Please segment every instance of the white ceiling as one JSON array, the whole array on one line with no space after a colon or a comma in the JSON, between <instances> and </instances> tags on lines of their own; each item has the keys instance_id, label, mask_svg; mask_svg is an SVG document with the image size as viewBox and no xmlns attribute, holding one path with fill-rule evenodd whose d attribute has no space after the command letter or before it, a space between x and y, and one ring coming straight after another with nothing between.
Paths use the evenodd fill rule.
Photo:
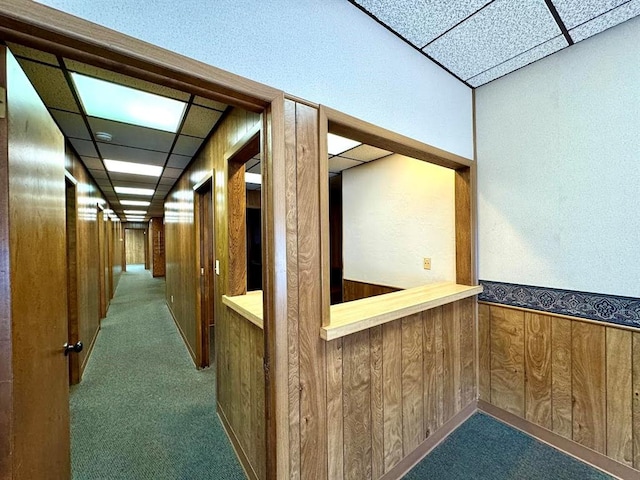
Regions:
<instances>
[{"instance_id":1,"label":"white ceiling","mask_svg":"<svg viewBox=\"0 0 640 480\"><path fill-rule=\"evenodd\" d=\"M640 0L349 0L355 5L428 57L435 61L471 87L482 85L573 44L636 16L640 15Z\"/></svg>"}]
</instances>

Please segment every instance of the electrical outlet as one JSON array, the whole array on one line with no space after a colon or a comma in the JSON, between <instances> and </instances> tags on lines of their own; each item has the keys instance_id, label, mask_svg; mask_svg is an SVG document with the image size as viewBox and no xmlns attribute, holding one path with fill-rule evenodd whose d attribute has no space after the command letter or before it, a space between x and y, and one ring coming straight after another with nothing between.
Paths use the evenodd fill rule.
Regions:
<instances>
[{"instance_id":1,"label":"electrical outlet","mask_svg":"<svg viewBox=\"0 0 640 480\"><path fill-rule=\"evenodd\" d=\"M431 270L431 258L426 258L426 256L423 260L423 268L426 270Z\"/></svg>"}]
</instances>

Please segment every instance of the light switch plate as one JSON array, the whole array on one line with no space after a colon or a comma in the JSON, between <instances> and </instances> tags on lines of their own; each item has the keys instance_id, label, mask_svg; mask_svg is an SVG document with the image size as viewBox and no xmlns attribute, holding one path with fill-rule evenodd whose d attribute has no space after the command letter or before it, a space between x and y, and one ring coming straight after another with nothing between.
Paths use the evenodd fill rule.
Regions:
<instances>
[{"instance_id":1,"label":"light switch plate","mask_svg":"<svg viewBox=\"0 0 640 480\"><path fill-rule=\"evenodd\" d=\"M430 270L431 268L431 258L426 258L426 256L423 260L423 268L426 270Z\"/></svg>"}]
</instances>

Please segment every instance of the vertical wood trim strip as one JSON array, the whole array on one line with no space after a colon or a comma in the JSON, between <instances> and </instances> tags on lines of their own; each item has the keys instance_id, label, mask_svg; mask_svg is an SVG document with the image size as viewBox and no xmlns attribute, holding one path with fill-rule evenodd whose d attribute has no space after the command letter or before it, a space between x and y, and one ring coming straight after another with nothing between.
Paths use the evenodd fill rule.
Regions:
<instances>
[{"instance_id":1,"label":"vertical wood trim strip","mask_svg":"<svg viewBox=\"0 0 640 480\"><path fill-rule=\"evenodd\" d=\"M607 428L606 451L607 456L627 465L633 466L633 450L632 427L633 420L632 397L632 333L627 331L613 328L606 328L606 424Z\"/></svg>"},{"instance_id":2,"label":"vertical wood trim strip","mask_svg":"<svg viewBox=\"0 0 640 480\"><path fill-rule=\"evenodd\" d=\"M402 344L401 321L394 321L383 325L383 389L384 417L384 456L385 472L387 472L403 458L402 437L402 401L401 388L402 366L401 360Z\"/></svg>"},{"instance_id":3,"label":"vertical wood trim strip","mask_svg":"<svg viewBox=\"0 0 640 480\"><path fill-rule=\"evenodd\" d=\"M479 398L488 402L492 402L490 394L491 388L491 329L490 306L481 303L478 307L478 338L479 364L478 368L479 372Z\"/></svg>"},{"instance_id":4,"label":"vertical wood trim strip","mask_svg":"<svg viewBox=\"0 0 640 480\"><path fill-rule=\"evenodd\" d=\"M474 401L476 397L476 370L475 365L476 353L474 348L475 344L476 332L474 318L474 309L476 303L474 298L468 298L455 303L459 304L460 332L460 353L461 375L461 407L464 407Z\"/></svg>"},{"instance_id":5,"label":"vertical wood trim strip","mask_svg":"<svg viewBox=\"0 0 640 480\"><path fill-rule=\"evenodd\" d=\"M344 443L344 475L346 479L366 479L371 478L371 400L370 339L369 331L365 330L343 338L344 355L343 359Z\"/></svg>"},{"instance_id":6,"label":"vertical wood trim strip","mask_svg":"<svg viewBox=\"0 0 640 480\"><path fill-rule=\"evenodd\" d=\"M456 242L456 282L460 284L473 285L474 279L472 253L473 248L472 227L472 221L471 174L471 168L467 167L456 170L455 177L455 220Z\"/></svg>"},{"instance_id":7,"label":"vertical wood trim strip","mask_svg":"<svg viewBox=\"0 0 640 480\"><path fill-rule=\"evenodd\" d=\"M384 473L384 416L383 393L383 378L382 374L383 366L383 342L382 325L370 329L371 357L371 393L372 451L372 461L371 472L374 479L381 477Z\"/></svg>"},{"instance_id":8,"label":"vertical wood trim strip","mask_svg":"<svg viewBox=\"0 0 640 480\"><path fill-rule=\"evenodd\" d=\"M524 312L491 306L491 399L493 404L516 415L523 417L525 413L524 404Z\"/></svg>"},{"instance_id":9,"label":"vertical wood trim strip","mask_svg":"<svg viewBox=\"0 0 640 480\"><path fill-rule=\"evenodd\" d=\"M436 363L436 327L435 329L436 316L441 316L441 308L424 311L423 320L423 355L424 397L424 429L426 439L438 429L438 399L437 395L438 387L438 373Z\"/></svg>"},{"instance_id":10,"label":"vertical wood trim strip","mask_svg":"<svg viewBox=\"0 0 640 480\"><path fill-rule=\"evenodd\" d=\"M288 393L289 413L288 417L289 445L289 459L287 467L290 480L300 480L300 388L299 365L299 339L298 276L297 225L298 221L297 212L297 183L295 105L294 101L286 100L284 104L285 169L286 175L285 183L286 219L287 289L287 330L288 352Z\"/></svg>"},{"instance_id":11,"label":"vertical wood trim strip","mask_svg":"<svg viewBox=\"0 0 640 480\"><path fill-rule=\"evenodd\" d=\"M528 421L552 430L551 399L552 384L551 335L551 319L546 316L525 312L525 374L526 378L525 389L525 417Z\"/></svg>"},{"instance_id":12,"label":"vertical wood trim strip","mask_svg":"<svg viewBox=\"0 0 640 480\"><path fill-rule=\"evenodd\" d=\"M573 423L572 412L572 328L570 320L554 317L552 321L552 384L551 388L552 404L552 431L568 439L572 439L572 427Z\"/></svg>"},{"instance_id":13,"label":"vertical wood trim strip","mask_svg":"<svg viewBox=\"0 0 640 480\"><path fill-rule=\"evenodd\" d=\"M326 363L325 352L325 342L320 338L319 331L322 321L322 313L320 241L318 233L320 226L320 218L318 166L319 159L318 146L318 114L317 109L297 103L296 108L296 137L298 222L299 340L301 395L300 399L301 419L301 478L326 478L327 474Z\"/></svg>"},{"instance_id":14,"label":"vertical wood trim strip","mask_svg":"<svg viewBox=\"0 0 640 480\"><path fill-rule=\"evenodd\" d=\"M436 378L437 386L436 384L437 420L436 424L438 429L445 424L445 406L444 408L445 399L444 388L445 390L444 381L445 372L444 367L444 340L443 327L444 311L443 307L438 307L437 311L439 312L434 316L435 324L435 354Z\"/></svg>"},{"instance_id":15,"label":"vertical wood trim strip","mask_svg":"<svg viewBox=\"0 0 640 480\"><path fill-rule=\"evenodd\" d=\"M343 339L341 338L327 343L327 416L328 448L328 479L342 480L344 477L344 441L343 402Z\"/></svg>"},{"instance_id":16,"label":"vertical wood trim strip","mask_svg":"<svg viewBox=\"0 0 640 480\"><path fill-rule=\"evenodd\" d=\"M420 313L401 319L402 337L402 400L403 446L404 456L415 450L424 439L424 398L423 375L423 315Z\"/></svg>"},{"instance_id":17,"label":"vertical wood trim strip","mask_svg":"<svg viewBox=\"0 0 640 480\"><path fill-rule=\"evenodd\" d=\"M572 322L572 356L573 400L573 440L598 452L605 453L606 449L606 405L605 328L597 325L580 322Z\"/></svg>"},{"instance_id":18,"label":"vertical wood trim strip","mask_svg":"<svg viewBox=\"0 0 640 480\"><path fill-rule=\"evenodd\" d=\"M632 364L633 400L632 404L633 412L633 423L632 427L633 443L633 467L640 470L640 333L633 332L632 337Z\"/></svg>"}]
</instances>

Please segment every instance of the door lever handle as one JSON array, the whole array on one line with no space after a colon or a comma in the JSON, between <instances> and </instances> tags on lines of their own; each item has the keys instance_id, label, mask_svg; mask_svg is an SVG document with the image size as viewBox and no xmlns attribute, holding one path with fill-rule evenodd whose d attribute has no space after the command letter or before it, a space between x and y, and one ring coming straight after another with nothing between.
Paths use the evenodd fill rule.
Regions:
<instances>
[{"instance_id":1,"label":"door lever handle","mask_svg":"<svg viewBox=\"0 0 640 480\"><path fill-rule=\"evenodd\" d=\"M64 353L65 356L69 355L70 352L74 352L78 353L82 351L83 349L83 345L81 341L78 341L76 344L72 344L66 343L63 345Z\"/></svg>"}]
</instances>

